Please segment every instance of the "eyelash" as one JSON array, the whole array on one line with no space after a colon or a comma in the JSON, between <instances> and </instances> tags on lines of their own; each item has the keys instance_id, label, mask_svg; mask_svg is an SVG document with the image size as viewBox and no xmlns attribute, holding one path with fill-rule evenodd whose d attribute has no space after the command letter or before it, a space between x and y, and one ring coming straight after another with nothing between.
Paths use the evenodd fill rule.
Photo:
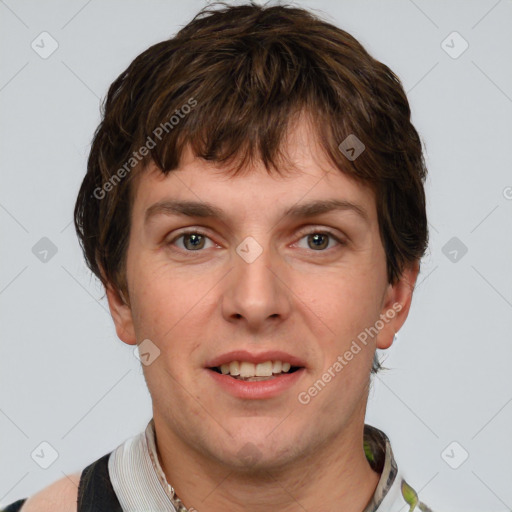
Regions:
<instances>
[{"instance_id":1,"label":"eyelash","mask_svg":"<svg viewBox=\"0 0 512 512\"><path fill-rule=\"evenodd\" d=\"M334 239L338 244L338 248L345 246L347 243L339 238L336 234L329 230L323 230L316 228L298 232L300 236L299 241L306 236L314 234L319 234L326 235ZM169 241L167 245L171 246L179 239L186 235L195 234L200 235L211 240L209 236L204 232L200 230L189 230L181 233L170 241ZM203 250L192 251L180 248L179 251L189 254L204 252ZM325 253L331 250L336 250L336 248L331 248L317 251L311 250L312 252Z\"/></svg>"}]
</instances>

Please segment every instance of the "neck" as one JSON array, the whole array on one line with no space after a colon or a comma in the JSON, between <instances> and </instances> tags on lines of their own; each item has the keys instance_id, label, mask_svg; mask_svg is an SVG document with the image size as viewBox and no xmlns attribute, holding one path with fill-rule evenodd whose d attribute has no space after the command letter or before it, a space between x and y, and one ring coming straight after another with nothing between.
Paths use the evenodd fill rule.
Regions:
<instances>
[{"instance_id":1,"label":"neck","mask_svg":"<svg viewBox=\"0 0 512 512\"><path fill-rule=\"evenodd\" d=\"M343 510L347 512L362 512L374 494L380 477L369 465L363 449L364 414L361 420L348 425L344 431L333 439L327 439L309 455L297 458L294 464L282 468L255 473L241 472L204 456L185 444L168 429L160 417L154 414L156 443L159 460L167 480L175 489L183 504L190 510L206 510L213 512L229 510L233 512L264 512L275 509L284 512L308 510Z\"/></svg>"}]
</instances>

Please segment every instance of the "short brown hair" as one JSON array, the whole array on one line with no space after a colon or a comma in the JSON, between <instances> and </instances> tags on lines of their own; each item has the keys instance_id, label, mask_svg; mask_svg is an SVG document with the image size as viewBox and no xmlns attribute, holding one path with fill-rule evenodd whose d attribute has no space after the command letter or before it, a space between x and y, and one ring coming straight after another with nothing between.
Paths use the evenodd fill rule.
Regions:
<instances>
[{"instance_id":1,"label":"short brown hair","mask_svg":"<svg viewBox=\"0 0 512 512\"><path fill-rule=\"evenodd\" d=\"M178 167L184 146L189 143L196 156L223 164L238 161L237 173L247 162L260 159L267 169L279 169L281 143L291 121L297 113L307 112L313 121L325 153L340 171L371 188L375 194L380 233L386 255L388 279L393 285L399 279L406 264L419 261L426 251L428 239L424 184L427 173L418 134L410 120L410 108L399 78L384 64L374 59L353 36L304 9L285 5L261 6L253 3L233 6L219 2L203 9L173 37L150 47L137 57L111 85L102 108L102 120L94 135L85 177L78 194L74 214L75 226L87 265L105 286L109 283L127 295L125 267L134 192L132 184L135 176L152 160L165 175ZM356 159L349 158L338 147L352 133L366 148ZM157 143L155 133L161 126Z\"/></svg>"}]
</instances>

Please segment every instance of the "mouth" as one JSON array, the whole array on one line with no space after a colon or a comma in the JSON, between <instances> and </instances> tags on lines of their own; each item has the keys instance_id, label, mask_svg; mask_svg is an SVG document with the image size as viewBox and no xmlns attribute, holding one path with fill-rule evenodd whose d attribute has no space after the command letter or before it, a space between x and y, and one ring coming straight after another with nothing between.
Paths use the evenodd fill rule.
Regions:
<instances>
[{"instance_id":1,"label":"mouth","mask_svg":"<svg viewBox=\"0 0 512 512\"><path fill-rule=\"evenodd\" d=\"M204 366L211 377L213 386L217 387L233 397L244 400L265 400L285 396L292 388L296 387L307 371L305 360L301 359L286 352L275 350L256 353L245 350L236 350L218 356L206 362Z\"/></svg>"},{"instance_id":2,"label":"mouth","mask_svg":"<svg viewBox=\"0 0 512 512\"><path fill-rule=\"evenodd\" d=\"M269 350L258 352L243 350L234 350L212 358L204 363L204 367L212 378L212 384L235 398L245 400L265 400L283 396L299 383L306 373L307 365L304 359L281 350Z\"/></svg>"}]
</instances>

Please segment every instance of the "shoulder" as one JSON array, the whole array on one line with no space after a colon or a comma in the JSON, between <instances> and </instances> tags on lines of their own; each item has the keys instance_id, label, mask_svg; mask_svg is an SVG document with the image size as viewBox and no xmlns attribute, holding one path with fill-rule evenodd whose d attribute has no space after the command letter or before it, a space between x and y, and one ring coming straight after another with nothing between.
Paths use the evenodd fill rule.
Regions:
<instances>
[{"instance_id":1,"label":"shoulder","mask_svg":"<svg viewBox=\"0 0 512 512\"><path fill-rule=\"evenodd\" d=\"M77 507L78 487L82 471L66 476L56 481L28 498L20 510L20 512L77 512Z\"/></svg>"}]
</instances>

